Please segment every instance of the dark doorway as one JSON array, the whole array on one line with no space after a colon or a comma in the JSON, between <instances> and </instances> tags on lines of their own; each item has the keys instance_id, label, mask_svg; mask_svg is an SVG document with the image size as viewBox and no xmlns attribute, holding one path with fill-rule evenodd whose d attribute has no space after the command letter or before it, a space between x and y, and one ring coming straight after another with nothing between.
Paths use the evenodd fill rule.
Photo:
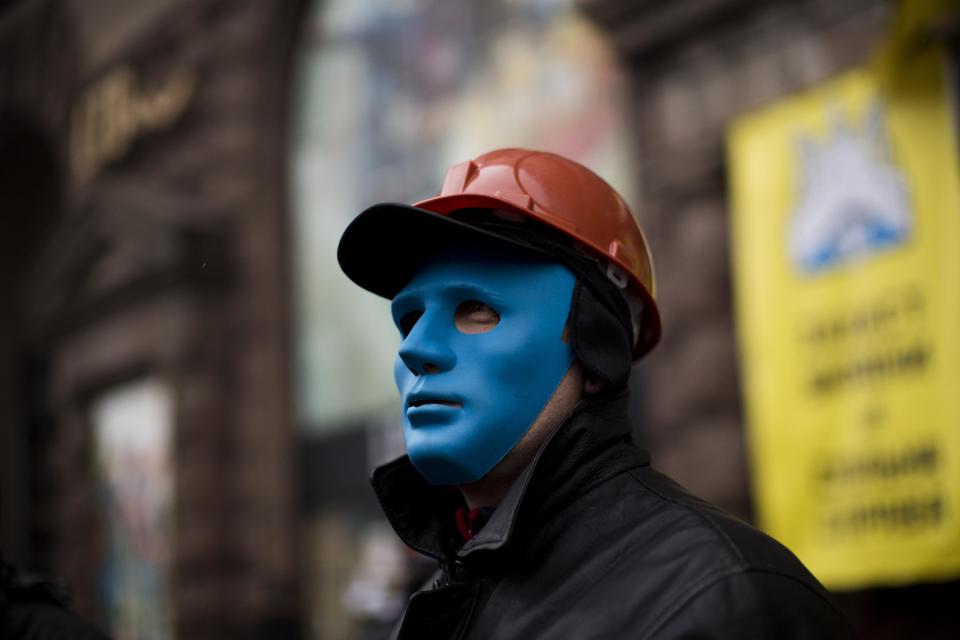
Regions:
<instances>
[{"instance_id":1,"label":"dark doorway","mask_svg":"<svg viewBox=\"0 0 960 640\"><path fill-rule=\"evenodd\" d=\"M42 501L46 488L40 472L43 466L42 453L51 427L45 385L45 358L43 347L28 340L28 309L30 299L44 294L29 287L29 275L59 216L62 192L57 154L46 136L26 118L14 113L0 112L0 515L0 549L7 560L30 569L47 569L49 529L43 525L33 507Z\"/></svg>"}]
</instances>

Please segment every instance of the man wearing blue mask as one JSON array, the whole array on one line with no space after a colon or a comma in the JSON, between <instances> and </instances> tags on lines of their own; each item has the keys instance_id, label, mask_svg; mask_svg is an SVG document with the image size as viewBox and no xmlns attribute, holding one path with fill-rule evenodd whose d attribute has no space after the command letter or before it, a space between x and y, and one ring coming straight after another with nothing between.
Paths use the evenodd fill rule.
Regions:
<instances>
[{"instance_id":1,"label":"man wearing blue mask","mask_svg":"<svg viewBox=\"0 0 960 640\"><path fill-rule=\"evenodd\" d=\"M392 315L402 339L393 371L402 402L406 455L377 469L371 481L388 518L405 544L440 561L438 576L412 598L397 633L402 638L586 638L711 637L843 638L853 633L824 590L791 553L765 535L691 495L649 467L649 455L633 445L626 407L630 365L654 347L660 335L651 261L644 236L619 194L586 168L554 154L506 148L450 168L439 196L412 206L386 203L372 206L356 218L342 236L337 256L345 273L361 287L392 300Z\"/></svg>"}]
</instances>

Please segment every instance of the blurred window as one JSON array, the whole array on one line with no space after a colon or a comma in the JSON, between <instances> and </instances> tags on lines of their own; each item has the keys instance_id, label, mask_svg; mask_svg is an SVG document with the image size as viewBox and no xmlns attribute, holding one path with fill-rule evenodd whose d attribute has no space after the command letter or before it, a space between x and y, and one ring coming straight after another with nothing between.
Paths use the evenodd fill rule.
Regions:
<instances>
[{"instance_id":1,"label":"blurred window","mask_svg":"<svg viewBox=\"0 0 960 640\"><path fill-rule=\"evenodd\" d=\"M174 481L171 460L171 445L173 418L171 394L166 385L157 379L145 379L106 391L93 401L91 409L96 455L96 466L105 533L105 546L100 577L101 601L105 608L112 637L120 639L161 640L173 637L174 626L171 581L173 491Z\"/></svg>"}]
</instances>

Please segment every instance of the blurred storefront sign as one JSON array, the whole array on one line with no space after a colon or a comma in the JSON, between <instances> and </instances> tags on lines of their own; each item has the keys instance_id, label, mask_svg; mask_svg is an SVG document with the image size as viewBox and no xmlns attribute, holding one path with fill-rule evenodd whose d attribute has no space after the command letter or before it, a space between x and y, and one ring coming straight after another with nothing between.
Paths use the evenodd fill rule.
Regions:
<instances>
[{"instance_id":1,"label":"blurred storefront sign","mask_svg":"<svg viewBox=\"0 0 960 640\"><path fill-rule=\"evenodd\" d=\"M101 573L100 588L112 635L117 639L162 640L173 637L174 628L172 595L173 471L171 448L173 417L172 399L168 388L157 379L146 379L104 392L92 405L92 414L104 527L106 535L104 561Z\"/></svg>"},{"instance_id":2,"label":"blurred storefront sign","mask_svg":"<svg viewBox=\"0 0 960 640\"><path fill-rule=\"evenodd\" d=\"M71 110L70 141L70 161L72 176L79 182L85 182L97 174L103 166L121 157L138 136L171 125L186 109L195 92L197 74L190 68L175 68L160 83L144 83L141 77L128 65L111 70L99 79L78 98Z\"/></svg>"},{"instance_id":3,"label":"blurred storefront sign","mask_svg":"<svg viewBox=\"0 0 960 640\"><path fill-rule=\"evenodd\" d=\"M787 98L739 119L729 134L729 148L733 193L733 236L739 329L757 501L761 525L791 548L826 585L840 590L960 577L960 393L960 330L960 172L944 55L935 47L906 49L898 43L894 70L889 47L874 65L855 69L805 93Z\"/></svg>"}]
</instances>

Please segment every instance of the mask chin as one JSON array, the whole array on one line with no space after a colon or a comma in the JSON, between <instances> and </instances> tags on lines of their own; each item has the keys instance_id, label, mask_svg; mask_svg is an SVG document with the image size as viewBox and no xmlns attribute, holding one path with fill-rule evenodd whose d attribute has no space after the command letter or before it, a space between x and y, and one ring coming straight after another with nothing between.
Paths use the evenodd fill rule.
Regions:
<instances>
[{"instance_id":1,"label":"mask chin","mask_svg":"<svg viewBox=\"0 0 960 640\"><path fill-rule=\"evenodd\" d=\"M410 460L424 478L432 484L439 485L458 485L467 484L478 481L489 472L466 465L464 458L458 457L451 458L447 452L443 452L428 448L422 450L415 447L410 454Z\"/></svg>"}]
</instances>

